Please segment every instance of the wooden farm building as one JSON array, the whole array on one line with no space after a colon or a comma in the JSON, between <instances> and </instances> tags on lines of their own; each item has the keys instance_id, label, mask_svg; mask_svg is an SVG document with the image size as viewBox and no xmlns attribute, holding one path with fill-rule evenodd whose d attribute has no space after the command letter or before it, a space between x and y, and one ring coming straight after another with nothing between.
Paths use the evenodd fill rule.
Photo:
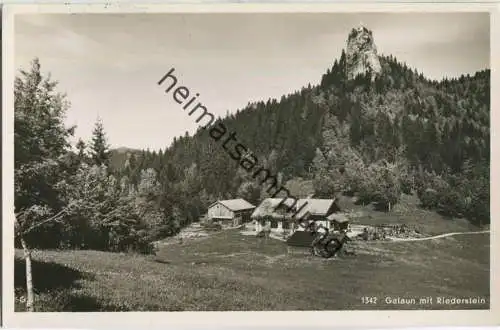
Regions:
<instances>
[{"instance_id":1,"label":"wooden farm building","mask_svg":"<svg viewBox=\"0 0 500 330\"><path fill-rule=\"evenodd\" d=\"M255 206L243 199L234 199L230 200L220 200L215 202L208 207L207 216L207 221L214 223L218 223L222 225L227 227L234 226L238 226L242 224L250 221L250 216L255 208Z\"/></svg>"},{"instance_id":2,"label":"wooden farm building","mask_svg":"<svg viewBox=\"0 0 500 330\"><path fill-rule=\"evenodd\" d=\"M287 210L292 207L294 200L292 199L287 199L284 203L282 198L266 198L261 203L254 211L251 216L255 227L255 231L260 232L265 226L269 226L272 231L277 231L292 230L291 225L292 227L291 217L293 213Z\"/></svg>"},{"instance_id":3,"label":"wooden farm building","mask_svg":"<svg viewBox=\"0 0 500 330\"><path fill-rule=\"evenodd\" d=\"M347 230L349 227L349 219L345 214L339 213L333 213L327 217L331 226L331 229L336 230Z\"/></svg>"},{"instance_id":4,"label":"wooden farm building","mask_svg":"<svg viewBox=\"0 0 500 330\"><path fill-rule=\"evenodd\" d=\"M310 198L308 199L300 199L297 203L296 207L299 211L296 216L297 219L301 219L310 221L314 221L317 225L321 225L329 229L333 229L332 222L327 218L341 210L337 204L336 199L318 199ZM297 230L303 230L301 227Z\"/></svg>"},{"instance_id":5,"label":"wooden farm building","mask_svg":"<svg viewBox=\"0 0 500 330\"><path fill-rule=\"evenodd\" d=\"M313 221L318 225L320 224L329 229L334 229L334 223L328 217L340 211L335 199L313 199L315 198L300 199L293 205L295 200L291 198L282 203L283 199L279 198L267 198L256 208L251 217L254 223L256 232L262 231L264 227L270 227L270 231L281 233L285 231L292 233L296 231L303 231L304 229L297 225L298 220L307 221ZM292 206L292 210L287 210Z\"/></svg>"}]
</instances>

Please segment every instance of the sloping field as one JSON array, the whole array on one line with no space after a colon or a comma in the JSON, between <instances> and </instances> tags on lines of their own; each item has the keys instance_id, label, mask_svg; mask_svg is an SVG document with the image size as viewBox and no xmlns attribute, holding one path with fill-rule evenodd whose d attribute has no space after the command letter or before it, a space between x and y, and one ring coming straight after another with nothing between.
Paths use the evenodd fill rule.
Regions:
<instances>
[{"instance_id":1,"label":"sloping field","mask_svg":"<svg viewBox=\"0 0 500 330\"><path fill-rule=\"evenodd\" d=\"M36 251L34 268L35 286L37 290L37 310L42 311L106 311L127 310L148 311L281 310L405 309L477 309L489 307L489 234L451 236L427 241L401 242L355 242L350 245L357 255L327 260L308 256L308 250L289 248L281 241L239 235L238 230L228 230L216 234L208 238L164 246L156 257L137 256L93 251ZM485 304L437 304L437 297L462 298L485 298ZM386 296L395 299L433 297L433 304L386 304ZM16 263L16 285L19 297L23 295L24 275L23 262L19 259ZM362 297L377 297L377 304L362 304ZM17 302L17 310L23 310L23 302ZM17 250L16 257L21 258L21 253Z\"/></svg>"}]
</instances>

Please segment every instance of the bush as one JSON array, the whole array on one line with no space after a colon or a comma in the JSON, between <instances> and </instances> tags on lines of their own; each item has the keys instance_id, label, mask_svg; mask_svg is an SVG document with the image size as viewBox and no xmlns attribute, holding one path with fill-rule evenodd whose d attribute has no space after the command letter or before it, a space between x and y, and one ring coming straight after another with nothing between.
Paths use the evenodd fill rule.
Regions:
<instances>
[{"instance_id":1,"label":"bush","mask_svg":"<svg viewBox=\"0 0 500 330\"><path fill-rule=\"evenodd\" d=\"M433 209L437 207L438 205L438 192L430 187L419 193L419 198L423 207Z\"/></svg>"},{"instance_id":2,"label":"bush","mask_svg":"<svg viewBox=\"0 0 500 330\"><path fill-rule=\"evenodd\" d=\"M438 206L439 211L447 215L460 217L464 215L466 210L465 203L463 196L461 196L460 192L451 187L448 191L444 191L440 193L439 200L439 208Z\"/></svg>"},{"instance_id":3,"label":"bush","mask_svg":"<svg viewBox=\"0 0 500 330\"><path fill-rule=\"evenodd\" d=\"M157 240L158 240L171 236L175 234L172 229L171 226L167 225L161 225L151 229L148 234L148 235L152 241Z\"/></svg>"},{"instance_id":4,"label":"bush","mask_svg":"<svg viewBox=\"0 0 500 330\"><path fill-rule=\"evenodd\" d=\"M446 215L451 216L466 217L474 223L480 225L485 224L490 222L490 215L489 210L490 206L489 185L489 168L486 166L478 165L471 170L461 173L437 175L425 172L418 177L418 188L417 192L423 207L437 210Z\"/></svg>"}]
</instances>

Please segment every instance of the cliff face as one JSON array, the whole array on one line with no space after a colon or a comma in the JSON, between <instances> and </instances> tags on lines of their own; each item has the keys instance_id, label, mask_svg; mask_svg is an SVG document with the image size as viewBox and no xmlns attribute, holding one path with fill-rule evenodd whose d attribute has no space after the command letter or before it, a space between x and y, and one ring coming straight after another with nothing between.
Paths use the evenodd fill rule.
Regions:
<instances>
[{"instance_id":1,"label":"cliff face","mask_svg":"<svg viewBox=\"0 0 500 330\"><path fill-rule=\"evenodd\" d=\"M347 43L346 58L347 63L346 64L347 75L349 79L354 79L358 74L372 73L372 79L381 72L381 67L373 37L372 32L363 26L359 27L354 29L350 32Z\"/></svg>"}]
</instances>

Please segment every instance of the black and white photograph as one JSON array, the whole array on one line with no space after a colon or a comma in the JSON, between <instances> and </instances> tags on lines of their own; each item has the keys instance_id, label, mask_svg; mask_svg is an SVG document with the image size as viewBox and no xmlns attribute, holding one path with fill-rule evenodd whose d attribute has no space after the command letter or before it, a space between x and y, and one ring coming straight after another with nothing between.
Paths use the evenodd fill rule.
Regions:
<instances>
[{"instance_id":1,"label":"black and white photograph","mask_svg":"<svg viewBox=\"0 0 500 330\"><path fill-rule=\"evenodd\" d=\"M4 285L0 286L0 326L2 323L2 315L1 311L2 301L3 286ZM0 77L2 77L2 51L0 48ZM0 256L0 274L2 274L3 262L3 256ZM3 239L2 232L3 226L0 226L0 245L2 245L2 237ZM2 150L3 140L1 144L0 142L0 163L2 159ZM0 23L0 46L2 43L2 27ZM2 89L2 93L0 93L0 104L2 104L3 96L3 87ZM2 4L0 4L0 22L2 19ZM0 196L2 192L2 178L0 178ZM3 124L3 112L1 117L0 115L0 124ZM2 84L0 81L0 86L2 86ZM2 208L2 206L0 206L0 211Z\"/></svg>"},{"instance_id":2,"label":"black and white photograph","mask_svg":"<svg viewBox=\"0 0 500 330\"><path fill-rule=\"evenodd\" d=\"M44 312L292 312L453 310L461 313L484 311L484 322L492 322L492 232L490 228L491 112L491 11L388 11L268 12L154 12L86 11L77 5L66 11L10 14L12 37L9 66L12 89L4 113L10 113L6 126L12 164L3 170L4 186L13 196L4 197L3 227L13 235L4 245L4 254L12 261L11 280L3 289L17 319Z\"/></svg>"}]
</instances>

